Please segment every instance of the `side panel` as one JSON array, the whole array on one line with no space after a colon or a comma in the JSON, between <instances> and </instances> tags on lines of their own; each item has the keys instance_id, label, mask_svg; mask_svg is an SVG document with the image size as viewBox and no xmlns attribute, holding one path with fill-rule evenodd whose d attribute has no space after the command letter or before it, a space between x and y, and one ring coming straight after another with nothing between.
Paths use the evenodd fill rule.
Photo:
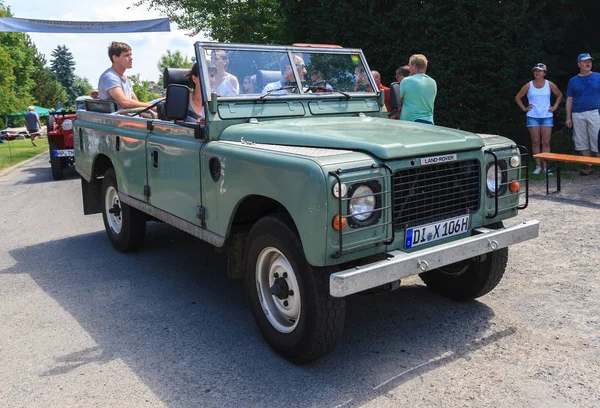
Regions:
<instances>
[{"instance_id":1,"label":"side panel","mask_svg":"<svg viewBox=\"0 0 600 408\"><path fill-rule=\"evenodd\" d=\"M199 225L200 221L197 216L198 208L202 203L200 173L200 152L203 142L194 138L190 131L178 131L182 128L171 125L157 125L148 138L147 145L147 154L148 184L150 188L150 196L149 203L153 206L191 223Z\"/></svg>"},{"instance_id":2,"label":"side panel","mask_svg":"<svg viewBox=\"0 0 600 408\"><path fill-rule=\"evenodd\" d=\"M258 195L270 198L282 204L292 216L299 233L307 259L312 265L324 265L328 225L327 216L327 200L324 174L319 165L309 158L210 141L202 151L202 168L203 202L206 209L206 225L207 229L221 236L227 236L231 221L238 205L247 196ZM211 158L217 158L221 166L221 173L216 182L212 179L208 166Z\"/></svg>"}]
</instances>

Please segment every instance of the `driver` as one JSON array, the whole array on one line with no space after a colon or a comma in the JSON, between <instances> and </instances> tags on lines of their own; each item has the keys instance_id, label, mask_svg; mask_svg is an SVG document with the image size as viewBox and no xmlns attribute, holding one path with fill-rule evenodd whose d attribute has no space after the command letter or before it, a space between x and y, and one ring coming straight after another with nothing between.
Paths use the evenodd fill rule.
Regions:
<instances>
[{"instance_id":1,"label":"driver","mask_svg":"<svg viewBox=\"0 0 600 408\"><path fill-rule=\"evenodd\" d=\"M282 76L281 80L265 85L262 92L265 93L269 91L281 88L285 86L292 86L296 85L293 69L289 62L288 56L284 55L280 61L280 69ZM300 81L304 81L304 78L307 73L306 67L303 59L300 54L294 54L294 61ZM292 93L293 89L281 89L276 91L271 92L271 95L278 94L285 94Z\"/></svg>"},{"instance_id":2,"label":"driver","mask_svg":"<svg viewBox=\"0 0 600 408\"><path fill-rule=\"evenodd\" d=\"M100 100L108 100L116 102L118 110L123 109L142 107L147 107L151 104L139 101L133 90L133 86L131 80L125 76L125 70L132 67L132 51L130 46L125 43L113 41L108 48L108 55L112 65L100 76L98 84L98 95Z\"/></svg>"}]
</instances>

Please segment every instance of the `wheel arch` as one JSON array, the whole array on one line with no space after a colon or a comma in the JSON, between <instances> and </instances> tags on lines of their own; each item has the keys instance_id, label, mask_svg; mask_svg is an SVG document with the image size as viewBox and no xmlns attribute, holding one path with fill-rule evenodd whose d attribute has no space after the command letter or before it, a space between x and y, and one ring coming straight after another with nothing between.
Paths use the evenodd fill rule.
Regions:
<instances>
[{"instance_id":1,"label":"wheel arch","mask_svg":"<svg viewBox=\"0 0 600 408\"><path fill-rule=\"evenodd\" d=\"M113 164L109 157L103 154L98 154L94 159L92 166L91 176L90 181L85 180L85 178L81 176L82 193L84 212L85 215L96 214L101 212L101 199L102 179L107 170L114 169Z\"/></svg>"}]
</instances>

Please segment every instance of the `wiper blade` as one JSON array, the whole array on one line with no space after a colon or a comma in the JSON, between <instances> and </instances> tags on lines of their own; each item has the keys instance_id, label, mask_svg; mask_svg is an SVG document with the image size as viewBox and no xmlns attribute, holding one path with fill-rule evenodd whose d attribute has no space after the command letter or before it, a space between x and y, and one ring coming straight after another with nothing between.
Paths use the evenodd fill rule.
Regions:
<instances>
[{"instance_id":1,"label":"wiper blade","mask_svg":"<svg viewBox=\"0 0 600 408\"><path fill-rule=\"evenodd\" d=\"M295 86L284 86L277 88L275 88L266 92L259 97L258 100L262 100L271 94L271 93L282 90L297 89L298 87L294 85Z\"/></svg>"},{"instance_id":2,"label":"wiper blade","mask_svg":"<svg viewBox=\"0 0 600 408\"><path fill-rule=\"evenodd\" d=\"M323 91L323 93L338 93L342 95L347 99L345 100L351 100L352 96L347 93L337 90L330 88L329 88L322 86L309 86L308 89L309 90L314 93L317 91Z\"/></svg>"}]
</instances>

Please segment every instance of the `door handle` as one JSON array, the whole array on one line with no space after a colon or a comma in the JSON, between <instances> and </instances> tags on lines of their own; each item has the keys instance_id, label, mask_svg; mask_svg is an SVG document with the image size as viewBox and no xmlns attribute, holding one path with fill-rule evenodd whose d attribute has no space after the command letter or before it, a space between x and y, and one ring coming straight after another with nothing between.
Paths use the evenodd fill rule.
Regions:
<instances>
[{"instance_id":1,"label":"door handle","mask_svg":"<svg viewBox=\"0 0 600 408\"><path fill-rule=\"evenodd\" d=\"M157 152L156 150L152 152L153 167L156 168L158 168L158 150Z\"/></svg>"}]
</instances>

